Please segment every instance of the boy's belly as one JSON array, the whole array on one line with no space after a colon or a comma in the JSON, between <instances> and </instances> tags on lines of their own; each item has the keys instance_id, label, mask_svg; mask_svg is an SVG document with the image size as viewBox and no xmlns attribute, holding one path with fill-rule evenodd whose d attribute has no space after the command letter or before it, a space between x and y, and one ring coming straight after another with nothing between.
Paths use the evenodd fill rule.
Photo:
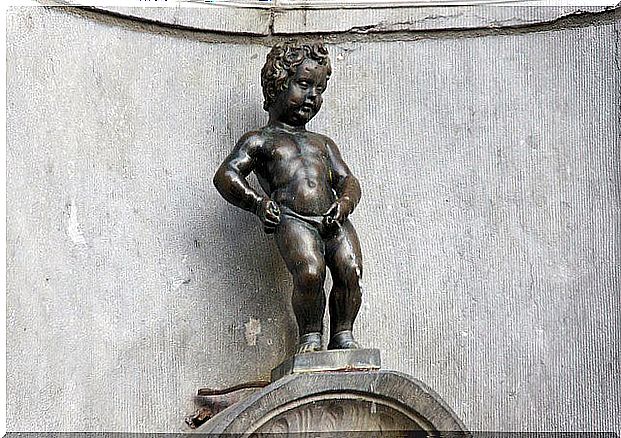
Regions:
<instances>
[{"instance_id":1,"label":"boy's belly","mask_svg":"<svg viewBox=\"0 0 621 438\"><path fill-rule=\"evenodd\" d=\"M334 201L335 196L331 188L325 181L319 181L316 179L307 177L293 180L283 187L278 188L272 192L271 197L275 202L288 208L300 214L313 215L322 215L326 213Z\"/></svg>"}]
</instances>

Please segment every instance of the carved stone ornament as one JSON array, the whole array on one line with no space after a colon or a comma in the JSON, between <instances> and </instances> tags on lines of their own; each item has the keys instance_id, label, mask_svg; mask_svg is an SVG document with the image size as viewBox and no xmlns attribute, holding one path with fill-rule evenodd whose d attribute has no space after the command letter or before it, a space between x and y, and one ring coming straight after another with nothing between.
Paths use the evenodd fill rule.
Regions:
<instances>
[{"instance_id":1,"label":"carved stone ornament","mask_svg":"<svg viewBox=\"0 0 621 438\"><path fill-rule=\"evenodd\" d=\"M231 433L251 437L269 433L280 434L285 433L290 436L310 436L314 433L338 436L359 432L358 436L377 436L378 431L384 436L402 436L405 431L411 436L445 436L441 433L450 431L452 436L470 436L461 422L446 404L427 386L407 375L391 371L361 372L327 372L292 374L284 377L242 401L221 412L196 431L200 433L215 434Z\"/></svg>"}]
</instances>

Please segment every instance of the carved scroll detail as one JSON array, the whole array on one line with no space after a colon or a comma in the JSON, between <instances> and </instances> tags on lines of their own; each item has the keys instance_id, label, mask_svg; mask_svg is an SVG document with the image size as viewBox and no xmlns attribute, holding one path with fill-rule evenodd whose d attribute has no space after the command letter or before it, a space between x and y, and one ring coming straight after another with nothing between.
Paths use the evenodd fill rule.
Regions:
<instances>
[{"instance_id":1,"label":"carved scroll detail","mask_svg":"<svg viewBox=\"0 0 621 438\"><path fill-rule=\"evenodd\" d=\"M385 431L422 430L421 426L410 417L390 406L377 401L361 397L357 399L329 399L312 401L292 408L273 417L253 432L258 433L280 433L313 432L366 431Z\"/></svg>"}]
</instances>

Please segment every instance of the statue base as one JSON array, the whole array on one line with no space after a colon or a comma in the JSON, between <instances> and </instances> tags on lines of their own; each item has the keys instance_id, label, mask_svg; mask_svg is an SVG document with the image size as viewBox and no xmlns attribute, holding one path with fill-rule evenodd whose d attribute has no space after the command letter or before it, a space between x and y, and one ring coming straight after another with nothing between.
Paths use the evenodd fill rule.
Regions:
<instances>
[{"instance_id":1,"label":"statue base","mask_svg":"<svg viewBox=\"0 0 621 438\"><path fill-rule=\"evenodd\" d=\"M352 349L348 350L332 350L298 354L287 359L271 371L271 381L273 382L289 374L294 374L312 372L339 371L375 371L381 369L381 362L380 351L377 349Z\"/></svg>"},{"instance_id":2,"label":"statue base","mask_svg":"<svg viewBox=\"0 0 621 438\"><path fill-rule=\"evenodd\" d=\"M380 351L375 349L335 350L300 354L286 360L272 371L272 383L235 402L195 429L197 433L219 436L223 434L239 434L252 437L275 433L291 436L305 436L309 433L320 433L324 436L350 436L362 433L366 436L376 436L388 432L393 436L443 436L443 432L450 432L452 437L471 437L463 424L441 398L423 383L405 374L380 369Z\"/></svg>"}]
</instances>

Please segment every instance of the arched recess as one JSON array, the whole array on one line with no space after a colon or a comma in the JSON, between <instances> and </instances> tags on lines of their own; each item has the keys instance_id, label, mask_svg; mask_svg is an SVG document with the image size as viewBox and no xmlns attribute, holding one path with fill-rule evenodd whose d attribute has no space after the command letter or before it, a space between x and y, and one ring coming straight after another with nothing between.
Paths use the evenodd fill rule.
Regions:
<instances>
[{"instance_id":1,"label":"arched recess","mask_svg":"<svg viewBox=\"0 0 621 438\"><path fill-rule=\"evenodd\" d=\"M422 32L426 31L519 28L555 22L563 18L601 12L614 8L614 4L594 6L558 6L532 7L538 2L518 0L416 0L392 0L388 1L356 0L346 2L327 0L274 0L270 1L252 0L197 0L148 2L149 7L91 6L87 0L56 0L59 5L84 6L94 11L133 20L154 23L174 28L243 36L272 36L360 34L387 34L401 32Z\"/></svg>"}]
</instances>

